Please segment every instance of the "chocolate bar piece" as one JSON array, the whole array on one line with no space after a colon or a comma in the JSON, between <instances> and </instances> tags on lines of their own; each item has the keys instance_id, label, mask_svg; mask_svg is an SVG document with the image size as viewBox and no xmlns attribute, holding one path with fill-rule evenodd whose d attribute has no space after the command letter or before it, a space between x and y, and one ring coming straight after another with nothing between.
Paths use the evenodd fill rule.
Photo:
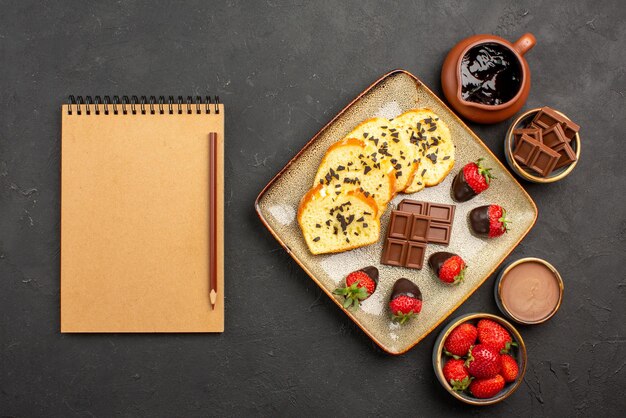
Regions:
<instances>
[{"instance_id":1,"label":"chocolate bar piece","mask_svg":"<svg viewBox=\"0 0 626 418\"><path fill-rule=\"evenodd\" d=\"M542 130L539 128L524 128L522 129L517 129L513 130L513 147L517 144L521 137L521 136L525 134L533 139L538 142L542 142Z\"/></svg>"},{"instance_id":2,"label":"chocolate bar piece","mask_svg":"<svg viewBox=\"0 0 626 418\"><path fill-rule=\"evenodd\" d=\"M544 107L534 116L533 123L545 129L549 128L555 124L561 124L565 123L566 119L552 109L548 107Z\"/></svg>"},{"instance_id":3,"label":"chocolate bar piece","mask_svg":"<svg viewBox=\"0 0 626 418\"><path fill-rule=\"evenodd\" d=\"M573 139L580 129L580 126L571 121L572 120L567 119L567 120L564 127L563 125L564 132L566 137L571 141Z\"/></svg>"},{"instance_id":4,"label":"chocolate bar piece","mask_svg":"<svg viewBox=\"0 0 626 418\"><path fill-rule=\"evenodd\" d=\"M428 232L430 228L431 222L431 218L423 215L413 215L411 231L408 237L409 241L423 242L427 242L428 238Z\"/></svg>"},{"instance_id":5,"label":"chocolate bar piece","mask_svg":"<svg viewBox=\"0 0 626 418\"><path fill-rule=\"evenodd\" d=\"M436 203L429 203L427 210L427 214L432 220L434 222L450 224L453 222L454 216L455 206L451 205Z\"/></svg>"},{"instance_id":6,"label":"chocolate bar piece","mask_svg":"<svg viewBox=\"0 0 626 418\"><path fill-rule=\"evenodd\" d=\"M417 201L410 199L403 199L398 206L398 210L406 212L409 212L417 214L425 215L427 214L428 202Z\"/></svg>"},{"instance_id":7,"label":"chocolate bar piece","mask_svg":"<svg viewBox=\"0 0 626 418\"><path fill-rule=\"evenodd\" d=\"M429 243L435 243L444 245L448 245L450 241L451 235L451 225L442 223L431 222L427 237Z\"/></svg>"},{"instance_id":8,"label":"chocolate bar piece","mask_svg":"<svg viewBox=\"0 0 626 418\"><path fill-rule=\"evenodd\" d=\"M426 250L426 243L409 242L407 252L405 264L407 268L421 269L423 267Z\"/></svg>"},{"instance_id":9,"label":"chocolate bar piece","mask_svg":"<svg viewBox=\"0 0 626 418\"><path fill-rule=\"evenodd\" d=\"M568 143L564 143L553 150L557 151L560 155L560 157L555 166L555 170L556 169L563 167L570 164L576 160L576 154Z\"/></svg>"},{"instance_id":10,"label":"chocolate bar piece","mask_svg":"<svg viewBox=\"0 0 626 418\"><path fill-rule=\"evenodd\" d=\"M537 172L540 176L545 177L549 175L554 169L557 163L561 156L559 153L546 146L542 143L538 148L533 157L531 161L530 160L527 166Z\"/></svg>"},{"instance_id":11,"label":"chocolate bar piece","mask_svg":"<svg viewBox=\"0 0 626 418\"><path fill-rule=\"evenodd\" d=\"M406 262L406 257L408 250L409 243L408 241L391 238L387 238L385 244L383 251L382 260L381 259L382 264L390 265L395 266L405 266Z\"/></svg>"},{"instance_id":12,"label":"chocolate bar piece","mask_svg":"<svg viewBox=\"0 0 626 418\"><path fill-rule=\"evenodd\" d=\"M382 263L388 265L419 269L423 267L426 249L426 244L395 239L391 238L387 238L383 251Z\"/></svg>"},{"instance_id":13,"label":"chocolate bar piece","mask_svg":"<svg viewBox=\"0 0 626 418\"><path fill-rule=\"evenodd\" d=\"M387 238L383 251L383 254L381 262L387 265L396 266L419 269L423 267L426 249L426 243L407 241L391 238Z\"/></svg>"},{"instance_id":14,"label":"chocolate bar piece","mask_svg":"<svg viewBox=\"0 0 626 418\"><path fill-rule=\"evenodd\" d=\"M561 125L557 123L548 128L543 131L542 136L543 140L543 144L548 147L554 149L562 144L569 142L565 134Z\"/></svg>"},{"instance_id":15,"label":"chocolate bar piece","mask_svg":"<svg viewBox=\"0 0 626 418\"><path fill-rule=\"evenodd\" d=\"M393 238L408 240L412 226L412 222L413 214L409 212L397 211L392 211L390 220L389 225L388 237Z\"/></svg>"},{"instance_id":16,"label":"chocolate bar piece","mask_svg":"<svg viewBox=\"0 0 626 418\"><path fill-rule=\"evenodd\" d=\"M423 265L427 239L431 223L431 218L424 215L395 210L391 214L388 232L388 236L384 248L381 263L389 265L421 269Z\"/></svg>"},{"instance_id":17,"label":"chocolate bar piece","mask_svg":"<svg viewBox=\"0 0 626 418\"><path fill-rule=\"evenodd\" d=\"M529 165L530 162L535 155L538 149L542 144L524 133L517 142L516 146L513 152L513 156L516 161L521 164L525 165Z\"/></svg>"}]
</instances>

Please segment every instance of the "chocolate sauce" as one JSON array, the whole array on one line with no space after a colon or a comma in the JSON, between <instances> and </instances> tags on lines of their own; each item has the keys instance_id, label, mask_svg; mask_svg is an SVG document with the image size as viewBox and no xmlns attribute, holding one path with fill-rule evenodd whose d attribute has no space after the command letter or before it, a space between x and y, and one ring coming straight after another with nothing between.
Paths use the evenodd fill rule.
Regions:
<instances>
[{"instance_id":1,"label":"chocolate sauce","mask_svg":"<svg viewBox=\"0 0 626 418\"><path fill-rule=\"evenodd\" d=\"M498 105L510 101L520 90L522 83L522 68L516 56L509 48L497 43L484 43L473 47L462 57L461 68L462 98L467 101L488 105Z\"/></svg>"},{"instance_id":2,"label":"chocolate sauce","mask_svg":"<svg viewBox=\"0 0 626 418\"><path fill-rule=\"evenodd\" d=\"M368 266L361 269L359 270L362 271L366 274L377 284L378 284L379 276L379 272L377 268L373 266Z\"/></svg>"},{"instance_id":3,"label":"chocolate sauce","mask_svg":"<svg viewBox=\"0 0 626 418\"><path fill-rule=\"evenodd\" d=\"M477 195L471 187L467 183L464 178L463 170L460 170L458 174L455 176L452 187L452 196L455 201L460 202L465 202L471 199Z\"/></svg>"},{"instance_id":4,"label":"chocolate sauce","mask_svg":"<svg viewBox=\"0 0 626 418\"><path fill-rule=\"evenodd\" d=\"M445 261L452 257L456 255L456 254L448 252L436 252L431 255L428 262L431 268L432 268L437 276L441 267Z\"/></svg>"},{"instance_id":5,"label":"chocolate sauce","mask_svg":"<svg viewBox=\"0 0 626 418\"><path fill-rule=\"evenodd\" d=\"M476 235L483 236L488 236L489 232L489 206L482 206L473 209L469 215L469 219L470 225L473 231Z\"/></svg>"},{"instance_id":6,"label":"chocolate sauce","mask_svg":"<svg viewBox=\"0 0 626 418\"><path fill-rule=\"evenodd\" d=\"M405 278L401 278L396 281L394 285L390 297L390 301L400 296L404 295L421 300L422 300L422 295L419 287L409 280Z\"/></svg>"}]
</instances>

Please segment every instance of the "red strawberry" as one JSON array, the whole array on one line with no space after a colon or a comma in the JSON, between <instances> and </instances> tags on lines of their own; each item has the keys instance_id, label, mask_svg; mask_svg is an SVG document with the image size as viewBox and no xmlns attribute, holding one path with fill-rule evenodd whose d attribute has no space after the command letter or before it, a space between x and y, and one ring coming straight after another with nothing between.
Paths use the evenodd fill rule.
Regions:
<instances>
[{"instance_id":1,"label":"red strawberry","mask_svg":"<svg viewBox=\"0 0 626 418\"><path fill-rule=\"evenodd\" d=\"M466 265L463 259L459 256L455 254L447 252L438 252L432 254L429 258L429 264L437 276L442 282L456 284L460 283L464 277L466 269Z\"/></svg>"},{"instance_id":2,"label":"red strawberry","mask_svg":"<svg viewBox=\"0 0 626 418\"><path fill-rule=\"evenodd\" d=\"M399 324L403 324L414 315L419 313L422 308L422 296L418 286L409 280L404 278L400 278L395 283L392 289L389 305L393 319L399 322Z\"/></svg>"},{"instance_id":3,"label":"red strawberry","mask_svg":"<svg viewBox=\"0 0 626 418\"><path fill-rule=\"evenodd\" d=\"M378 279L378 269L372 266L368 266L360 270L350 273L345 280L346 287L336 289L333 293L337 295L344 296L345 300L343 304L344 308L359 307L360 302L368 298L376 290Z\"/></svg>"},{"instance_id":4,"label":"red strawberry","mask_svg":"<svg viewBox=\"0 0 626 418\"><path fill-rule=\"evenodd\" d=\"M459 358L467 355L470 348L476 341L478 331L476 327L469 323L463 323L452 330L444 343L444 347L446 354Z\"/></svg>"},{"instance_id":5,"label":"red strawberry","mask_svg":"<svg viewBox=\"0 0 626 418\"><path fill-rule=\"evenodd\" d=\"M482 157L475 162L473 162L466 164L454 179L452 187L452 194L455 201L462 202L468 201L488 188L492 178L496 178L491 173L491 168L487 168L482 165Z\"/></svg>"},{"instance_id":6,"label":"red strawberry","mask_svg":"<svg viewBox=\"0 0 626 418\"><path fill-rule=\"evenodd\" d=\"M477 323L478 333L478 338L481 344L489 345L495 348L499 353L508 353L512 345L513 346L517 346L517 344L512 342L511 336L507 330L495 321L488 319L482 319Z\"/></svg>"},{"instance_id":7,"label":"red strawberry","mask_svg":"<svg viewBox=\"0 0 626 418\"><path fill-rule=\"evenodd\" d=\"M470 348L468 360L466 362L470 374L474 377L479 379L492 377L498 374L501 369L501 361L499 352L494 348L488 345L483 344L479 344Z\"/></svg>"},{"instance_id":8,"label":"red strawberry","mask_svg":"<svg viewBox=\"0 0 626 418\"><path fill-rule=\"evenodd\" d=\"M519 373L519 369L517 361L511 356L507 354L503 354L501 357L501 374L504 379L506 383L515 381Z\"/></svg>"},{"instance_id":9,"label":"red strawberry","mask_svg":"<svg viewBox=\"0 0 626 418\"><path fill-rule=\"evenodd\" d=\"M508 225L510 222L506 217L506 211L500 205L489 205L475 208L469 214L470 225L473 231L477 235L492 238L500 236L509 230Z\"/></svg>"},{"instance_id":10,"label":"red strawberry","mask_svg":"<svg viewBox=\"0 0 626 418\"><path fill-rule=\"evenodd\" d=\"M442 370L445 380L451 384L453 390L458 391L462 391L466 389L469 385L472 379L470 376L466 366L465 365L463 360L457 359L451 359L446 362Z\"/></svg>"},{"instance_id":11,"label":"red strawberry","mask_svg":"<svg viewBox=\"0 0 626 418\"><path fill-rule=\"evenodd\" d=\"M482 379L477 379L473 380L469 386L469 390L474 397L482 399L491 398L495 396L504 388L505 382L504 378L499 375L495 375L494 377Z\"/></svg>"}]
</instances>

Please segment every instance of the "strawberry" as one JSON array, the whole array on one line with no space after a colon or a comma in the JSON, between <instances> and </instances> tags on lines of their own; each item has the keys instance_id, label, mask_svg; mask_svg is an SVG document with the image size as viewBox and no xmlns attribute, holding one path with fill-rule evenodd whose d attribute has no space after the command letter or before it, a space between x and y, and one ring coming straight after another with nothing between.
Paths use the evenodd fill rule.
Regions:
<instances>
[{"instance_id":1,"label":"strawberry","mask_svg":"<svg viewBox=\"0 0 626 418\"><path fill-rule=\"evenodd\" d=\"M469 385L472 379L470 376L466 366L465 365L463 360L457 359L451 359L446 362L442 370L445 380L451 384L453 390L458 391L462 391L466 389Z\"/></svg>"},{"instance_id":2,"label":"strawberry","mask_svg":"<svg viewBox=\"0 0 626 418\"><path fill-rule=\"evenodd\" d=\"M378 269L372 266L368 266L360 270L351 273L346 277L345 282L346 286L333 291L334 294L346 297L345 298L343 305L344 308L360 307L360 301L367 300L376 289L378 280Z\"/></svg>"},{"instance_id":3,"label":"strawberry","mask_svg":"<svg viewBox=\"0 0 626 418\"><path fill-rule=\"evenodd\" d=\"M478 333L478 338L481 344L485 344L491 346L501 353L508 353L512 346L517 346L517 344L513 342L511 336L507 330L495 321L488 319L482 319L477 323Z\"/></svg>"},{"instance_id":4,"label":"strawberry","mask_svg":"<svg viewBox=\"0 0 626 418\"><path fill-rule=\"evenodd\" d=\"M470 323L463 323L452 330L444 343L444 349L447 354L456 358L463 357L467 355L470 348L476 341L478 331L476 327Z\"/></svg>"},{"instance_id":5,"label":"strawberry","mask_svg":"<svg viewBox=\"0 0 626 418\"><path fill-rule=\"evenodd\" d=\"M463 259L459 256L455 254L447 252L438 252L432 254L429 258L429 264L437 276L442 282L450 284L458 284L463 280L466 269L466 265Z\"/></svg>"},{"instance_id":6,"label":"strawberry","mask_svg":"<svg viewBox=\"0 0 626 418\"><path fill-rule=\"evenodd\" d=\"M511 356L507 354L503 354L501 357L501 374L504 379L507 383L515 381L519 373L519 369L517 361Z\"/></svg>"},{"instance_id":7,"label":"strawberry","mask_svg":"<svg viewBox=\"0 0 626 418\"><path fill-rule=\"evenodd\" d=\"M470 375L478 379L495 377L501 370L501 361L499 352L494 348L485 344L478 344L469 349L469 356L466 362Z\"/></svg>"},{"instance_id":8,"label":"strawberry","mask_svg":"<svg viewBox=\"0 0 626 418\"><path fill-rule=\"evenodd\" d=\"M496 374L494 377L481 379L477 379L473 380L469 386L469 390L474 397L482 399L491 398L495 396L504 388L505 382L504 378L500 375Z\"/></svg>"},{"instance_id":9,"label":"strawberry","mask_svg":"<svg viewBox=\"0 0 626 418\"><path fill-rule=\"evenodd\" d=\"M509 230L508 225L510 222L506 217L506 211L500 205L489 205L475 208L469 214L470 225L474 233L479 236L492 238L500 236Z\"/></svg>"},{"instance_id":10,"label":"strawberry","mask_svg":"<svg viewBox=\"0 0 626 418\"><path fill-rule=\"evenodd\" d=\"M395 283L392 289L389 305L392 314L392 318L397 321L402 325L414 315L420 313L422 306L422 296L418 286L409 280L404 278L400 278Z\"/></svg>"},{"instance_id":11,"label":"strawberry","mask_svg":"<svg viewBox=\"0 0 626 418\"><path fill-rule=\"evenodd\" d=\"M491 173L491 168L487 168L482 165L483 158L479 158L475 163L473 162L466 164L454 179L452 187L452 194L455 201L462 202L468 201L489 188L491 179L495 178Z\"/></svg>"}]
</instances>

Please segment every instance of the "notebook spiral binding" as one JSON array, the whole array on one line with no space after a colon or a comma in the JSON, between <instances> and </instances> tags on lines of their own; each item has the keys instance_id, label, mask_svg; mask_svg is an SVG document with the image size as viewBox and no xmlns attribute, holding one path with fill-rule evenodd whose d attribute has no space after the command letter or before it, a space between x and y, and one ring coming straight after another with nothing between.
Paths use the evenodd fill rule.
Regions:
<instances>
[{"instance_id":1,"label":"notebook spiral binding","mask_svg":"<svg viewBox=\"0 0 626 418\"><path fill-rule=\"evenodd\" d=\"M84 114L89 115L93 114L99 115L101 111L107 116L110 112L116 116L121 111L122 114L177 114L181 114L185 113L190 114L219 114L219 96L214 96L213 99L209 96L202 97L196 95L195 100L189 95L183 103L183 96L178 96L175 102L174 96L169 96L166 102L165 96L159 96L158 99L154 96L143 96L139 97L134 95L130 98L126 96L113 96L113 100L108 96L100 97L102 96L84 96L76 96L70 95L67 113L70 115L75 114L80 115Z\"/></svg>"}]
</instances>

